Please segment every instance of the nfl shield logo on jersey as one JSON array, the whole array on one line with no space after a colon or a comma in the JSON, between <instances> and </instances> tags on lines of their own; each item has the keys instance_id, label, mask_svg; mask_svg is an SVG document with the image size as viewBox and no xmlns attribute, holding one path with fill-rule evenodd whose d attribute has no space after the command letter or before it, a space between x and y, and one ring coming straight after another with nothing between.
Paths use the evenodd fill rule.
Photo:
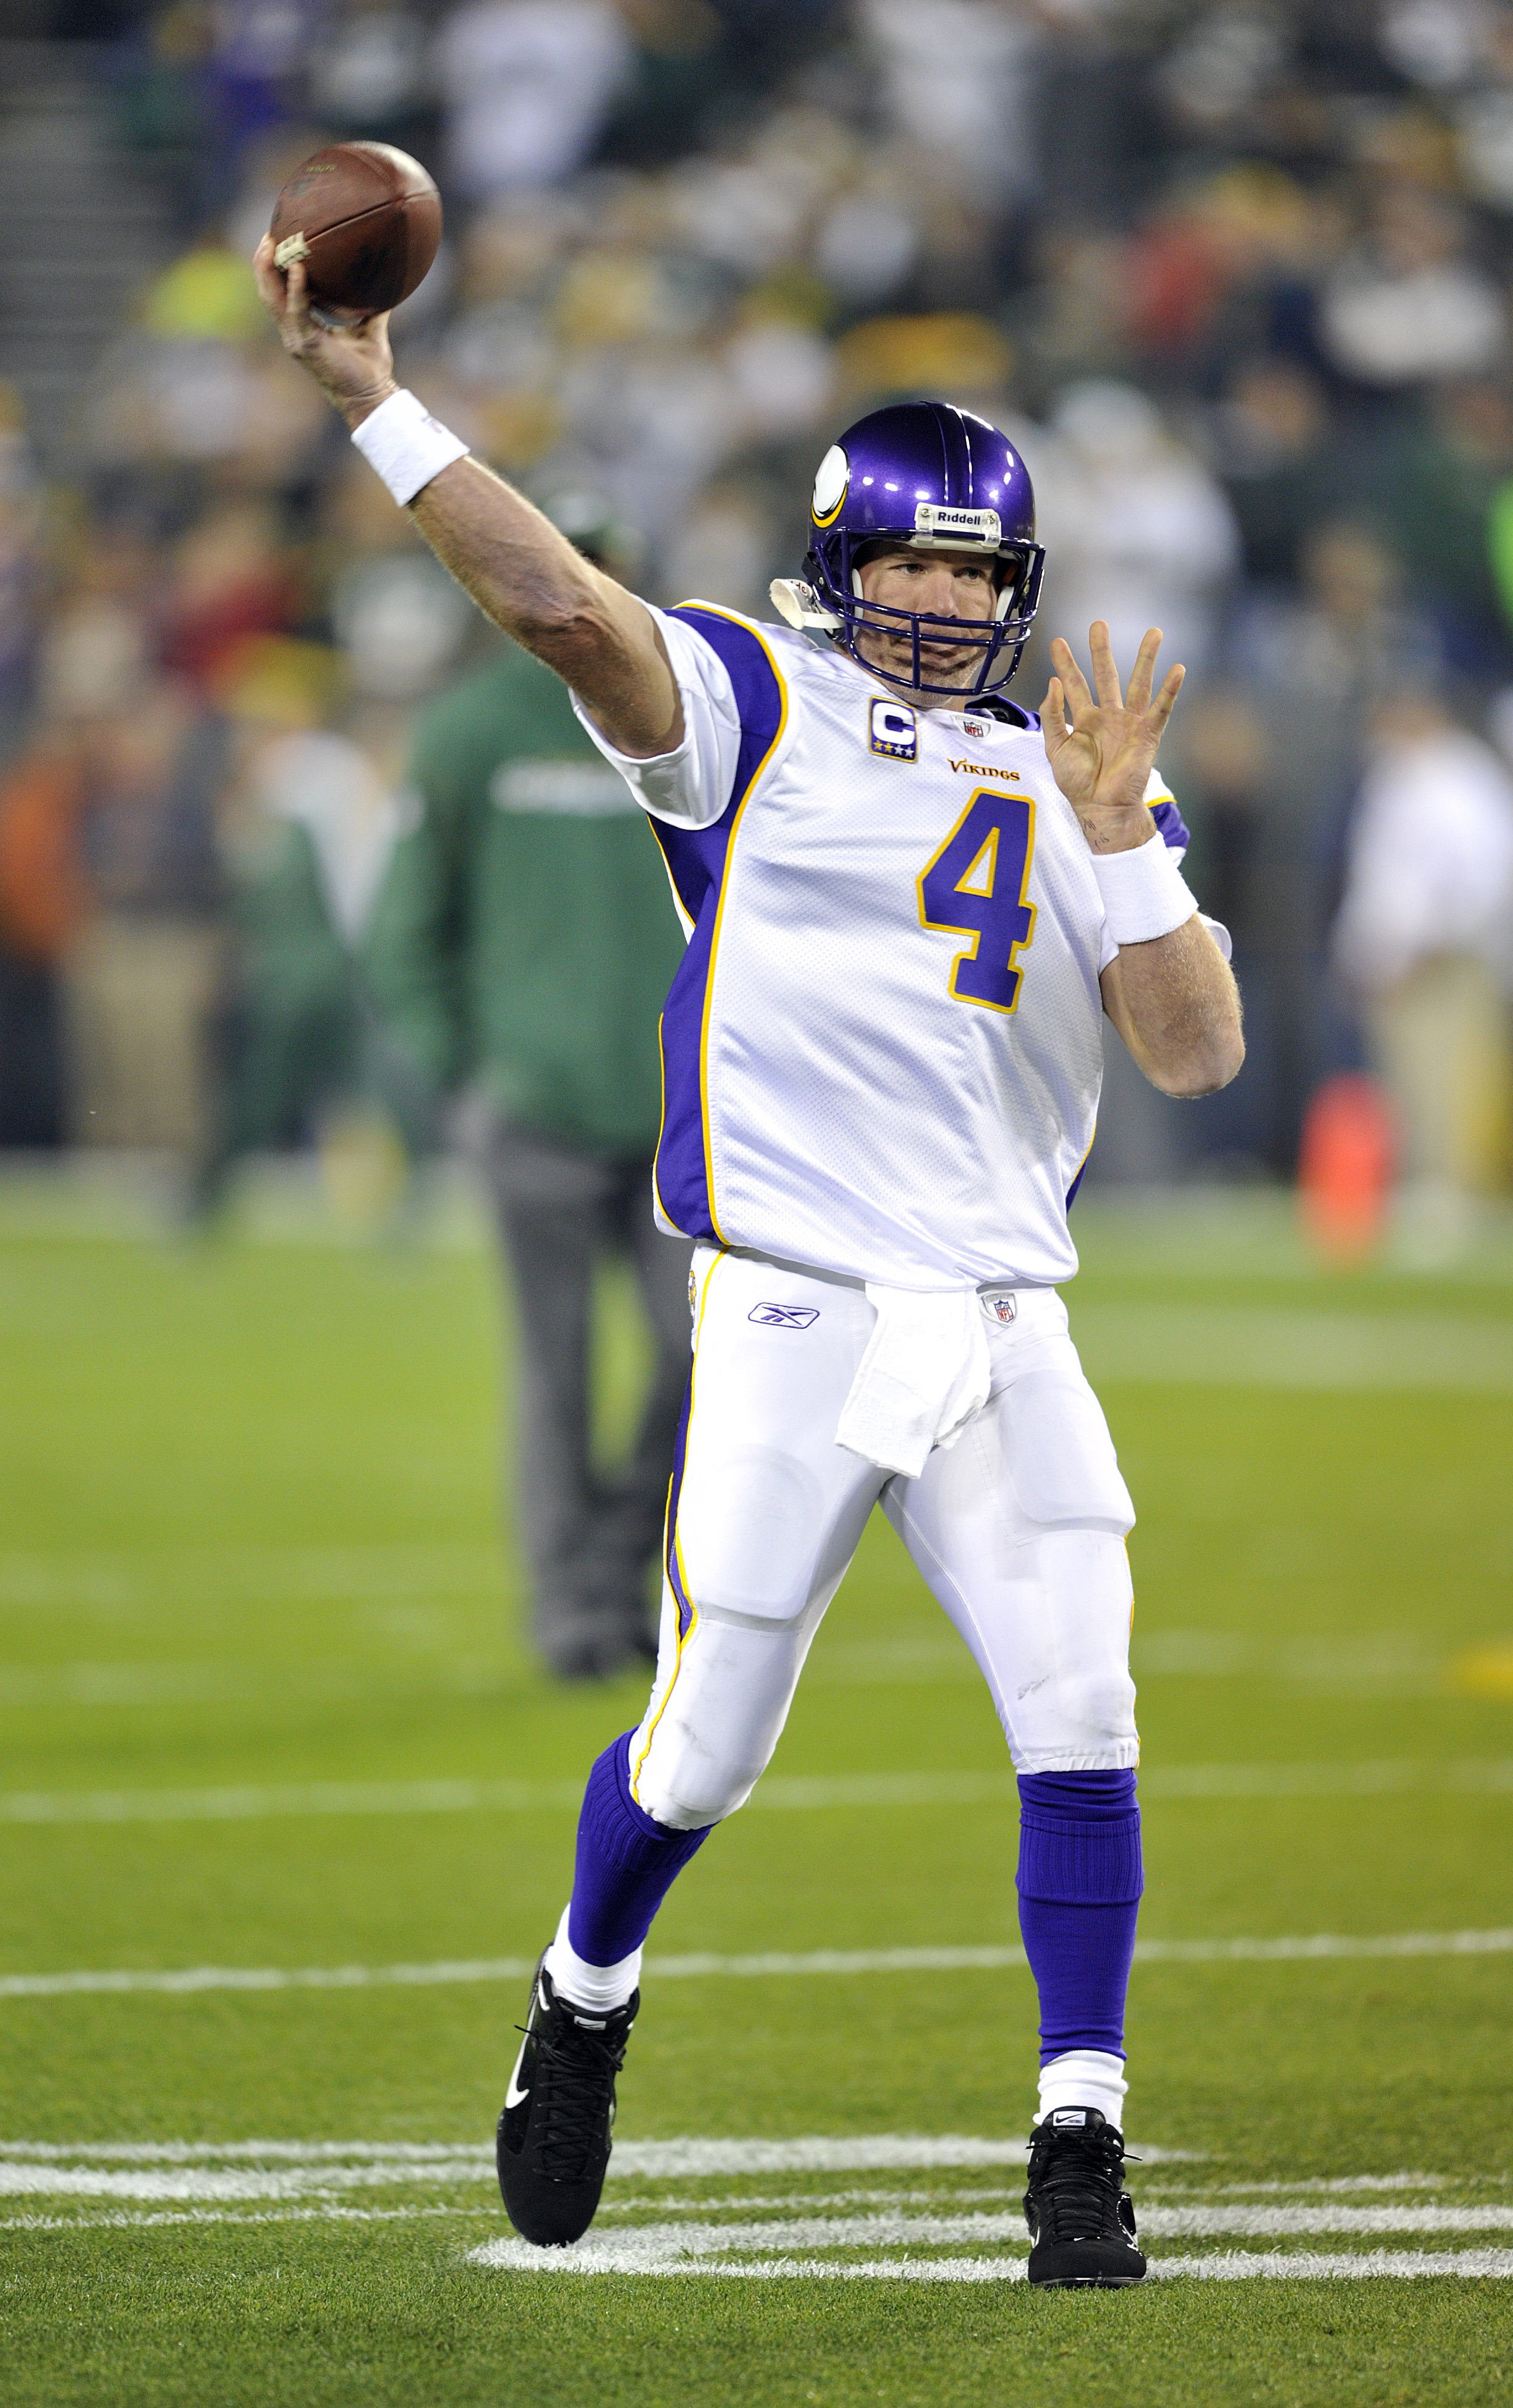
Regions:
<instances>
[{"instance_id":1,"label":"nfl shield logo on jersey","mask_svg":"<svg viewBox=\"0 0 1513 2408\"><path fill-rule=\"evenodd\" d=\"M980 1297L983 1312L992 1320L1003 1325L1010 1324L1015 1320L1017 1312L1017 1298L1012 1289L981 1290Z\"/></svg>"},{"instance_id":2,"label":"nfl shield logo on jersey","mask_svg":"<svg viewBox=\"0 0 1513 2408\"><path fill-rule=\"evenodd\" d=\"M915 712L909 707L877 697L870 706L870 749L875 754L913 762L918 756L918 732Z\"/></svg>"}]
</instances>

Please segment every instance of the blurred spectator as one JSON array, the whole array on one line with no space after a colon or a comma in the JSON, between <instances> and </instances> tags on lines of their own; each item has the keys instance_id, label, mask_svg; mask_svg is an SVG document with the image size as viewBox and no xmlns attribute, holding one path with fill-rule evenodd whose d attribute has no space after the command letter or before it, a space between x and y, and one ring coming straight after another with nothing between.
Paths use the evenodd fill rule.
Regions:
<instances>
[{"instance_id":1,"label":"blurred spectator","mask_svg":"<svg viewBox=\"0 0 1513 2408\"><path fill-rule=\"evenodd\" d=\"M42 599L42 493L25 426L24 408L16 390L0 384L0 764L5 761L23 735Z\"/></svg>"},{"instance_id":2,"label":"blurred spectator","mask_svg":"<svg viewBox=\"0 0 1513 2408\"><path fill-rule=\"evenodd\" d=\"M969 200L993 207L1032 183L1036 164L1035 80L1044 38L1033 11L1000 5L1000 0L862 0L863 33L879 57L882 105L892 128L914 143Z\"/></svg>"},{"instance_id":3,"label":"blurred spectator","mask_svg":"<svg viewBox=\"0 0 1513 2408\"><path fill-rule=\"evenodd\" d=\"M634 49L623 18L608 0L474 0L450 17L440 39L437 65L446 111L446 159L451 185L464 197L485 197L510 189L554 183L584 162L607 117L613 97L630 72Z\"/></svg>"},{"instance_id":4,"label":"blurred spectator","mask_svg":"<svg viewBox=\"0 0 1513 2408\"><path fill-rule=\"evenodd\" d=\"M1044 503L1044 538L1049 549L1048 584L1056 624L1080 648L1092 619L1107 620L1117 659L1130 661L1148 625L1163 628L1165 663L1182 662L1200 678L1211 652L1239 551L1234 518L1222 491L1194 456L1168 436L1153 405L1133 386L1090 380L1067 389L1059 398L1050 425L1055 443L1029 453Z\"/></svg>"},{"instance_id":5,"label":"blurred spectator","mask_svg":"<svg viewBox=\"0 0 1513 2408\"><path fill-rule=\"evenodd\" d=\"M309 643L271 637L247 645L225 695L231 736L230 771L220 800L218 830L236 948L221 998L221 1111L200 1169L201 1205L215 1202L231 1164L246 1153L308 1144L351 1097L379 1090L380 1077L366 1050L354 961L393 851L414 814L402 780L408 719L340 710L342 668L338 655Z\"/></svg>"},{"instance_id":6,"label":"blurred spectator","mask_svg":"<svg viewBox=\"0 0 1513 2408\"><path fill-rule=\"evenodd\" d=\"M1345 257L1323 287L1319 336L1326 357L1341 371L1369 387L1398 388L1434 379L1476 376L1500 365L1507 351L1506 307L1498 287L1467 255L1466 229L1461 212L1442 195L1405 181L1387 184L1377 200L1368 238Z\"/></svg>"},{"instance_id":7,"label":"blurred spectator","mask_svg":"<svg viewBox=\"0 0 1513 2408\"><path fill-rule=\"evenodd\" d=\"M177 543L161 605L161 640L163 663L203 691L213 691L230 661L250 638L287 630L297 610L298 586L273 512L263 503L236 501L212 510L191 526Z\"/></svg>"},{"instance_id":8,"label":"blurred spectator","mask_svg":"<svg viewBox=\"0 0 1513 2408\"><path fill-rule=\"evenodd\" d=\"M12 951L56 972L67 1082L66 1129L77 1143L170 1149L188 1158L204 1144L211 1108L208 1031L221 960L211 810L221 767L217 725L181 687L150 673L136 620L111 601L85 599L53 626L43 657L39 720L29 749L12 767L0 796L0 908Z\"/></svg>"},{"instance_id":9,"label":"blurred spectator","mask_svg":"<svg viewBox=\"0 0 1513 2408\"><path fill-rule=\"evenodd\" d=\"M88 455L93 465L128 466L169 463L218 467L250 485L276 489L298 482L328 431L321 397L286 357L258 304L248 264L212 229L149 286L135 327L107 355L87 407L84 434Z\"/></svg>"},{"instance_id":10,"label":"blurred spectator","mask_svg":"<svg viewBox=\"0 0 1513 2408\"><path fill-rule=\"evenodd\" d=\"M1301 548L1313 528L1351 498L1341 487L1350 469L1332 423L1327 394L1320 378L1297 362L1264 354L1245 360L1234 375L1226 397L1214 415L1215 464L1235 514L1248 576L1265 585L1290 585L1298 578Z\"/></svg>"},{"instance_id":11,"label":"blurred spectator","mask_svg":"<svg viewBox=\"0 0 1513 2408\"><path fill-rule=\"evenodd\" d=\"M677 1421L687 1383L689 1248L655 1230L650 1168L661 1118L658 1015L683 948L658 850L623 784L589 742L557 678L513 646L427 712L415 748L414 779L424 814L397 848L364 950L368 979L400 1068L435 1098L464 1093L512 1270L521 1345L520 1516L534 1581L534 1635L549 1664L565 1678L601 1677L656 1649L645 1579L658 1547ZM656 1343L655 1373L629 1465L613 1477L592 1461L590 1385L592 1304L596 1266L610 1253L630 1257ZM624 532L592 496L563 495L551 514L586 551L611 563L626 558Z\"/></svg>"},{"instance_id":12,"label":"blurred spectator","mask_svg":"<svg viewBox=\"0 0 1513 2408\"><path fill-rule=\"evenodd\" d=\"M1508 1003L1513 960L1513 781L1492 748L1457 726L1435 696L1411 689L1378 706L1371 720L1369 758L1350 825L1348 882L1333 939L1335 968L1362 1003L1375 1062L1392 1099L1399 1128L1405 1202L1421 1235L1435 1227L1449 1242L1463 1229L1467 1198L1506 1189L1513 1166L1513 1032Z\"/></svg>"},{"instance_id":13,"label":"blurred spectator","mask_svg":"<svg viewBox=\"0 0 1513 2408\"><path fill-rule=\"evenodd\" d=\"M432 86L426 24L421 14L392 0L337 0L319 32L310 55L307 98L319 121L345 138L379 138L413 150L425 138Z\"/></svg>"},{"instance_id":14,"label":"blurred spectator","mask_svg":"<svg viewBox=\"0 0 1513 2408\"><path fill-rule=\"evenodd\" d=\"M1403 606L1401 566L1370 529L1347 522L1324 522L1304 542L1300 595L1258 595L1239 615L1224 650L1225 690L1207 710L1197 703L1174 745L1173 775L1183 758L1191 763L1204 843L1209 842L1206 792L1213 796L1226 909L1247 1000L1249 1053L1245 1098L1203 1111L1226 1143L1281 1171L1293 1163L1304 1104L1344 1040L1332 1020L1323 967L1343 828L1361 769L1367 718L1410 672L1421 677L1437 658L1432 630ZM1242 1138L1228 1114L1243 1111L1248 1125Z\"/></svg>"},{"instance_id":15,"label":"blurred spectator","mask_svg":"<svg viewBox=\"0 0 1513 2408\"><path fill-rule=\"evenodd\" d=\"M1497 586L1493 506L1513 475L1513 403L1501 380L1447 381L1436 389L1428 410L1413 418L1383 451L1376 481L1380 521L1400 558L1412 565L1415 596L1434 621L1446 667L1461 678L1490 683L1506 677L1513 666L1506 605Z\"/></svg>"}]
</instances>

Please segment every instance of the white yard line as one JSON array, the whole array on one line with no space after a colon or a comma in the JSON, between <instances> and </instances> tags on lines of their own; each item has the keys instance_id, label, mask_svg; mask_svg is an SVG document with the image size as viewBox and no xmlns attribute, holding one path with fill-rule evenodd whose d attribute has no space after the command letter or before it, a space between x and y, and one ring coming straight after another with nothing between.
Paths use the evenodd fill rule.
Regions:
<instances>
[{"instance_id":1,"label":"white yard line","mask_svg":"<svg viewBox=\"0 0 1513 2408\"><path fill-rule=\"evenodd\" d=\"M128 1969L0 1975L0 1999L150 1993L184 1996L209 1991L273 1992L449 1985L523 1980L534 1971L535 1958L505 1957L408 1964L318 1968L243 1968L208 1966L158 1971ZM893 1972L1025 1971L1025 1959L1018 1945L919 1947L856 1951L766 1952L747 1955L694 1954L649 1960L648 1980L849 1976ZM1469 1957L1513 1953L1513 1928L1453 1932L1144 1941L1135 1947L1136 1963L1277 1962L1365 1958Z\"/></svg>"},{"instance_id":2,"label":"white yard line","mask_svg":"<svg viewBox=\"0 0 1513 2408\"><path fill-rule=\"evenodd\" d=\"M0 1793L0 1823L40 1825L211 1822L334 1816L474 1813L574 1813L581 1803L582 1784L576 1781L476 1781L460 1779L398 1783L326 1783L151 1790ZM1166 1765L1142 1770L1140 1786L1145 1799L1306 1798L1426 1792L1513 1794L1513 1758L1440 1760L1406 1758L1358 1762ZM1014 1801L1014 1776L1008 1770L832 1776L768 1776L756 1789L746 1812L797 1812L888 1807L906 1808Z\"/></svg>"},{"instance_id":3,"label":"white yard line","mask_svg":"<svg viewBox=\"0 0 1513 2408\"><path fill-rule=\"evenodd\" d=\"M571 2252L529 2249L524 2243L493 2241L465 2254L468 2261L489 2270L575 2274L620 2272L668 2276L977 2283L1023 2282L1027 2261L1021 2257L881 2258L864 2261L782 2258L713 2259L625 2266L575 2262ZM1513 2249L1486 2248L1444 2252L1383 2250L1351 2253L1230 2251L1201 2256L1151 2257L1149 2275L1155 2280L1359 2280L1427 2278L1513 2279ZM0 2218L0 2229L36 2233L332 2222L383 2223L450 2218L499 2211L433 2205L368 2208L326 2205L237 2212L221 2207L84 2216L21 2215ZM527 2253L520 2263L498 2254L513 2247Z\"/></svg>"},{"instance_id":4,"label":"white yard line","mask_svg":"<svg viewBox=\"0 0 1513 2408\"><path fill-rule=\"evenodd\" d=\"M285 2222L390 2222L464 2216L499 2218L490 2150L477 2143L265 2140L0 2143L0 2198L37 2200L38 2209L0 2217L0 2229L35 2232ZM568 2250L539 2250L499 2229L465 2255L481 2269L538 2273L980 2283L1023 2280L1026 2242L1015 2188L990 2192L844 2191L827 2198L764 2193L682 2198L621 2196L607 2202L614 2219ZM1235 2200L1236 2184L1148 2198L1139 2214L1153 2279L1513 2278L1513 2247L1217 2250L1203 2254L1163 2253L1163 2243L1250 2240L1425 2240L1513 2231L1513 2201L1348 2203L1339 2193L1449 2187L1447 2176L1409 2172L1356 2174L1252 2186L1266 2199ZM1023 2139L874 2134L765 2140L687 2138L619 2144L610 2173L649 2182L882 2170L1023 2167ZM478 2191L477 2201L424 2200L385 2205L351 2197L381 2186ZM75 2214L46 2213L42 2200L68 2201ZM1183 2154L1141 2146L1147 2162Z\"/></svg>"},{"instance_id":5,"label":"white yard line","mask_svg":"<svg viewBox=\"0 0 1513 2408\"><path fill-rule=\"evenodd\" d=\"M1466 2279L1513 2279L1513 2250L1485 2249L1441 2253L1377 2251L1358 2256L1235 2252L1207 2257L1150 2259L1149 2279L1289 2280L1459 2277ZM528 2271L560 2273L617 2272L668 2276L980 2283L1025 2281L1025 2259L890 2259L847 2263L792 2259L718 2260L664 2266L583 2268L537 2263ZM506 2263L488 2255L498 2243L469 2253L471 2262L492 2266ZM555 2258L559 2253L540 2252L537 2258Z\"/></svg>"},{"instance_id":6,"label":"white yard line","mask_svg":"<svg viewBox=\"0 0 1513 2408\"><path fill-rule=\"evenodd\" d=\"M0 2198L84 2199L170 2205L339 2200L344 2195L384 2187L450 2188L492 2182L492 2167L470 2152L417 2164L413 2159L278 2169L66 2166L30 2159L0 2160ZM585 2260L607 2252L617 2267L655 2256L680 2258L732 2251L1019 2243L1024 2232L1018 2207L944 2214L892 2206L848 2215L807 2214L765 2222L732 2220L729 2212L749 2202L711 2200L703 2208L727 2211L719 2221L660 2223L596 2234L580 2245ZM1287 2238L1332 2235L1439 2235L1513 2230L1513 2204L1353 2206L1334 2203L1247 2205L1197 2202L1146 2206L1141 2229L1150 2239ZM978 2143L996 2160L1023 2162L1022 2143ZM845 2149L811 2143L831 2161ZM902 2143L883 2141L891 2162L896 2162ZM950 2162L960 2162L963 2144L949 2145ZM915 2161L930 2148L920 2143Z\"/></svg>"},{"instance_id":7,"label":"white yard line","mask_svg":"<svg viewBox=\"0 0 1513 2408\"><path fill-rule=\"evenodd\" d=\"M978 2281L1024 2279L1024 2235L1021 2218L878 2217L864 2218L795 2218L787 2223L656 2228L592 2236L567 2249L541 2249L511 2236L499 2236L468 2253L470 2262L493 2270L564 2274L657 2274L820 2275L831 2278ZM1377 2251L1340 2254L1227 2252L1210 2257L1152 2258L1151 2272L1163 2277L1182 2273L1215 2278L1450 2273L1513 2277L1513 2248L1443 2253ZM1014 2257L817 2258L792 2254L813 2249L906 2249L978 2243L1001 2245L1012 2240L1020 2253Z\"/></svg>"},{"instance_id":8,"label":"white yard line","mask_svg":"<svg viewBox=\"0 0 1513 2408\"><path fill-rule=\"evenodd\" d=\"M229 2207L172 2209L154 2212L121 2211L100 2214L65 2216L32 2214L0 2217L0 2230L79 2232L117 2229L145 2229L174 2226L246 2225L329 2222L386 2222L498 2214L498 2207L481 2201L478 2205L425 2204L381 2208L356 2208L330 2203L243 2211Z\"/></svg>"}]
</instances>

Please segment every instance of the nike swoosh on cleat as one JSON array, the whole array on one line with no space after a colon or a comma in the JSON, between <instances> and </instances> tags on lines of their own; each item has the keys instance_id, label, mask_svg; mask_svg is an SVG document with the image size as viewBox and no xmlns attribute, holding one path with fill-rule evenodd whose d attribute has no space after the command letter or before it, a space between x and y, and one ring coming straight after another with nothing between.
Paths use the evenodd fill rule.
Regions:
<instances>
[{"instance_id":1,"label":"nike swoosh on cleat","mask_svg":"<svg viewBox=\"0 0 1513 2408\"><path fill-rule=\"evenodd\" d=\"M529 2097L529 2088L518 2086L518 2079L525 2052L523 2045L512 2071L505 2101L505 2108L507 2112L512 2109Z\"/></svg>"}]
</instances>

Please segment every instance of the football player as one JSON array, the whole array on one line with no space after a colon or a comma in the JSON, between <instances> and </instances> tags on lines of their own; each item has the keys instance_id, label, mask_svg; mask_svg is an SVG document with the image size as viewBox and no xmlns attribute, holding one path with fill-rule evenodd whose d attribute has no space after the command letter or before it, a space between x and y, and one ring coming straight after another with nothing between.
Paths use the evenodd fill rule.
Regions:
<instances>
[{"instance_id":1,"label":"football player","mask_svg":"<svg viewBox=\"0 0 1513 2408\"><path fill-rule=\"evenodd\" d=\"M988 1681L1020 1780L1020 1922L1040 2003L1041 2072L1026 2196L1034 2283L1124 2286L1145 2274L1122 2174L1123 2010L1142 1882L1126 1538L1135 1515L1101 1410L1081 1371L1057 1289L1078 1268L1066 1213L1094 1133L1104 1012L1159 1088L1195 1096L1233 1079L1244 1052L1223 935L1202 918L1178 868L1187 833L1154 763L1183 671L1153 684L1160 632L1146 634L1122 693L1105 624L1092 628L1092 687L1062 640L1040 716L1004 697L1036 609L1043 564L1026 463L992 425L943 403L899 405L864 417L824 454L813 488L806 577L774 586L782 628L696 602L657 611L606 578L393 381L384 320L339 332L311 319L298 264L284 281L264 244L257 273L284 339L345 414L356 443L480 608L564 678L588 732L649 811L689 939L663 1016L665 1109L653 1181L658 1220L693 1241L692 1366L668 1504L660 1658L646 1715L589 1772L570 1901L540 1962L497 2136L501 2191L518 2230L543 2244L578 2239L597 2209L647 1932L669 1885L718 1823L743 1805L772 1755L813 1637L875 1504L880 1504Z\"/></svg>"}]
</instances>

